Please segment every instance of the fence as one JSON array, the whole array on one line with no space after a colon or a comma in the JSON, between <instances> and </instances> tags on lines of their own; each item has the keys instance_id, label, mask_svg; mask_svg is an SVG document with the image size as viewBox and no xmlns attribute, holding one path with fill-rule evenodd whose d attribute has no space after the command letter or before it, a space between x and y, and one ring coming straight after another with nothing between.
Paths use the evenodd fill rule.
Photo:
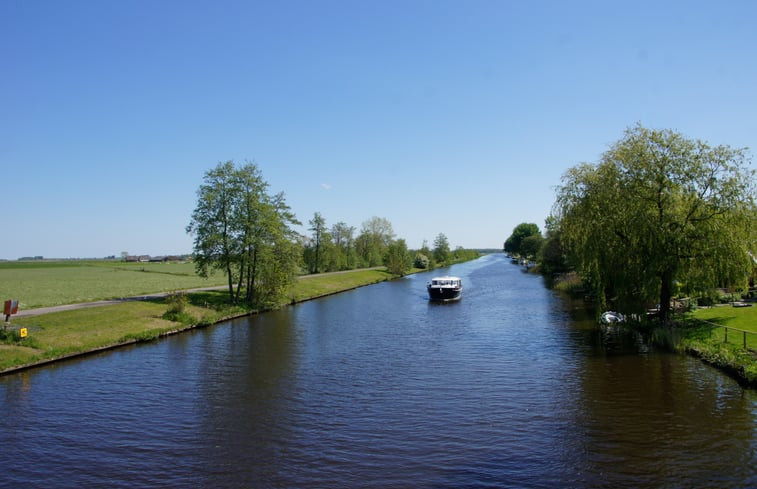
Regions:
<instances>
[{"instance_id":1,"label":"fence","mask_svg":"<svg viewBox=\"0 0 757 489\"><path fill-rule=\"evenodd\" d=\"M724 342L729 343L729 330L731 333L731 337L735 336L740 338L740 342L744 349L757 350L757 332L745 330L723 325L700 319L697 319L698 322L707 324L712 327L711 333L720 328L724 329Z\"/></svg>"}]
</instances>

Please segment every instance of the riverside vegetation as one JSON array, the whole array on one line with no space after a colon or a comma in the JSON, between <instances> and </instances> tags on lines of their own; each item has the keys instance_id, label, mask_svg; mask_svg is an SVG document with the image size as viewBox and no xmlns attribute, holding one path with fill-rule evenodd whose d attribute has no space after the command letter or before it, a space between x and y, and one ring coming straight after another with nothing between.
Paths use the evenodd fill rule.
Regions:
<instances>
[{"instance_id":1,"label":"riverside vegetation","mask_svg":"<svg viewBox=\"0 0 757 489\"><path fill-rule=\"evenodd\" d=\"M246 303L230 303L227 290L185 291L175 287L194 288L224 285L226 278L220 275L211 275L206 279L196 276L192 263L160 264L129 264L113 261L0 262L0 295L21 299L22 310L32 305L39 307L169 291L166 296L135 301L131 300L101 307L91 307L31 316L12 317L9 328L0 327L0 373L100 350L154 339L193 328L208 326L221 321L259 312ZM278 306L300 302L396 278L384 266L343 272L300 276ZM468 252L465 256L450 260L447 264L468 260L479 254ZM20 338L20 328L27 328L27 338ZM423 271L414 267L409 273ZM21 289L23 294L15 295Z\"/></svg>"},{"instance_id":2,"label":"riverside vegetation","mask_svg":"<svg viewBox=\"0 0 757 489\"><path fill-rule=\"evenodd\" d=\"M569 169L563 176L552 215L547 218L545 237L534 223L522 223L504 243L505 251L537 262L537 269L561 288L580 291L600 313L609 309L626 314L635 328L648 335L650 339L675 350L690 352L736 375L744 383L757 387L756 343L751 333L757 332L757 307L731 308L729 302L755 299L754 283L757 276L757 187L748 150L721 146L714 147L669 130L650 130L638 125L626 131L625 136L604 153L597 164L584 163ZM747 341L725 343L725 327L746 330ZM722 301L729 306L700 309ZM678 306L683 303L689 310L683 315ZM653 316L646 315L649 309L656 309Z\"/></svg>"}]
</instances>

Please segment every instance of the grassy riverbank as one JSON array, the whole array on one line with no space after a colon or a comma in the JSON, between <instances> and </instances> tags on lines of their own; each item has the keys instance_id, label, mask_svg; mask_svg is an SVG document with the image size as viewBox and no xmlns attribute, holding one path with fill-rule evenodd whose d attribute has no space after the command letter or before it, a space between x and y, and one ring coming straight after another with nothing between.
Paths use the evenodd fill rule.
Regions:
<instances>
[{"instance_id":1,"label":"grassy riverbank","mask_svg":"<svg viewBox=\"0 0 757 489\"><path fill-rule=\"evenodd\" d=\"M181 302L181 314L165 314L175 307L176 301L173 297L159 298L143 301L132 301L106 306L86 308L11 319L11 327L5 332L0 326L0 373L15 369L121 345L154 339L161 336L200 326L206 326L225 319L249 314L253 311L240 306L230 306L228 302L228 290L187 293ZM395 278L383 269L370 269L302 277L291 292L291 302L299 302ZM28 338L21 339L18 332L22 326L28 330ZM145 293L166 289L154 289L140 292ZM87 302L95 297L86 297Z\"/></svg>"},{"instance_id":2,"label":"grassy riverbank","mask_svg":"<svg viewBox=\"0 0 757 489\"><path fill-rule=\"evenodd\" d=\"M644 334L648 334L655 344L674 351L693 355L729 374L745 386L757 389L757 305L750 307L734 307L730 304L722 304L714 307L696 309L677 318L673 326L660 326L655 323L643 323L632 327L638 327ZM552 284L554 289L574 297L579 297L585 293L580 278L574 273L562 275Z\"/></svg>"},{"instance_id":3,"label":"grassy riverbank","mask_svg":"<svg viewBox=\"0 0 757 489\"><path fill-rule=\"evenodd\" d=\"M676 338L671 339L676 349L690 353L727 372L744 385L757 388L757 307L734 307L725 304L724 306L695 310L676 329Z\"/></svg>"}]
</instances>

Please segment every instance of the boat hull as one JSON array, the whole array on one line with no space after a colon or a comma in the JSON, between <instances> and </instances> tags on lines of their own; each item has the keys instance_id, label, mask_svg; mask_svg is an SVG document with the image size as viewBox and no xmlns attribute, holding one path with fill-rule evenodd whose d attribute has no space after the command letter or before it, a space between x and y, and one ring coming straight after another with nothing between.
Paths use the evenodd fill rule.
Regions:
<instances>
[{"instance_id":1,"label":"boat hull","mask_svg":"<svg viewBox=\"0 0 757 489\"><path fill-rule=\"evenodd\" d=\"M451 288L453 287L440 287L428 286L427 289L428 289L429 299L433 301L450 301L459 300L462 295L462 287Z\"/></svg>"}]
</instances>

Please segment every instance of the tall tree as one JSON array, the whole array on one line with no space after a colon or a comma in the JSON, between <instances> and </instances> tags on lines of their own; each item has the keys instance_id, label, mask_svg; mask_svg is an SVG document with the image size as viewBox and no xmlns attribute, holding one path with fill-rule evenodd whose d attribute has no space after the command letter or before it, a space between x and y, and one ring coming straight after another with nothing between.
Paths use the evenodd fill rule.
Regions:
<instances>
[{"instance_id":1,"label":"tall tree","mask_svg":"<svg viewBox=\"0 0 757 489\"><path fill-rule=\"evenodd\" d=\"M546 237L539 256L539 261L542 273L548 276L552 276L558 274L566 272L570 269L565 250L562 244L561 236L561 232L558 219L551 214L545 221Z\"/></svg>"},{"instance_id":2,"label":"tall tree","mask_svg":"<svg viewBox=\"0 0 757 489\"><path fill-rule=\"evenodd\" d=\"M447 237L443 233L439 233L436 237L434 241L433 257L436 263L442 264L448 261L450 257L450 248L449 243Z\"/></svg>"},{"instance_id":3,"label":"tall tree","mask_svg":"<svg viewBox=\"0 0 757 489\"><path fill-rule=\"evenodd\" d=\"M357 252L362 262L361 266L371 267L381 265L383 260L386 249L393 240L395 235L391 223L386 219L373 216L370 220L363 222L361 231L356 241Z\"/></svg>"},{"instance_id":4,"label":"tall tree","mask_svg":"<svg viewBox=\"0 0 757 489\"><path fill-rule=\"evenodd\" d=\"M426 239L424 239L420 248L419 253L423 255L428 258L427 268L436 268L436 262L435 262L432 250L429 248L428 243Z\"/></svg>"},{"instance_id":5,"label":"tall tree","mask_svg":"<svg viewBox=\"0 0 757 489\"><path fill-rule=\"evenodd\" d=\"M534 260L541 251L544 244L544 239L540 233L536 233L526 237L520 242L520 255L529 260Z\"/></svg>"},{"instance_id":6,"label":"tall tree","mask_svg":"<svg viewBox=\"0 0 757 489\"><path fill-rule=\"evenodd\" d=\"M523 250L521 246L524 240L529 237L538 235L541 238L541 234L539 228L535 223L519 223L513 230L511 234L504 243L504 251L507 253L511 253L523 256L525 257L527 253ZM533 246L533 239L531 245L531 249ZM526 251L531 251L530 249Z\"/></svg>"},{"instance_id":7,"label":"tall tree","mask_svg":"<svg viewBox=\"0 0 757 489\"><path fill-rule=\"evenodd\" d=\"M232 161L227 161L206 172L203 183L197 191L197 205L192 215L191 221L187 228L187 232L194 235L194 261L199 276L207 277L215 268L224 271L227 277L230 300L235 302L233 265L239 258L239 236L237 223L234 222L234 210L238 193L235 187L234 166Z\"/></svg>"},{"instance_id":8,"label":"tall tree","mask_svg":"<svg viewBox=\"0 0 757 489\"><path fill-rule=\"evenodd\" d=\"M313 218L309 221L310 227L309 229L312 233L311 243L312 255L309 265L309 269L310 273L317 273L323 270L322 264L323 260L323 255L322 251L324 247L324 243L329 239L325 220L320 213L316 212Z\"/></svg>"},{"instance_id":9,"label":"tall tree","mask_svg":"<svg viewBox=\"0 0 757 489\"><path fill-rule=\"evenodd\" d=\"M335 255L336 259L337 269L342 270L352 269L356 267L356 258L354 242L354 238L355 228L347 225L346 223L340 221L332 226L331 231L332 239L336 249Z\"/></svg>"},{"instance_id":10,"label":"tall tree","mask_svg":"<svg viewBox=\"0 0 757 489\"><path fill-rule=\"evenodd\" d=\"M626 131L625 136L608 150L597 165L583 164L568 170L559 189L556 207L560 219L561 241L570 251L585 280L594 288L603 302L611 298L629 310L642 311L646 302L656 300L660 306L660 319L668 321L674 281L682 282L692 291L703 291L719 285L744 287L750 264L749 251L755 250L755 180L745 150L722 146L712 147L698 140L690 140L671 130L651 130L637 126Z\"/></svg>"},{"instance_id":11,"label":"tall tree","mask_svg":"<svg viewBox=\"0 0 757 489\"><path fill-rule=\"evenodd\" d=\"M384 261L388 271L395 275L403 276L408 273L412 266L412 258L406 244L405 239L397 239L388 246L387 249Z\"/></svg>"},{"instance_id":12,"label":"tall tree","mask_svg":"<svg viewBox=\"0 0 757 489\"><path fill-rule=\"evenodd\" d=\"M267 185L255 163L248 163L237 169L231 160L220 164L205 174L204 182L198 190L198 202L186 231L194 236L194 258L199 275L206 276L214 269L220 269L227 275L230 301L239 302L241 291L245 290L245 301L253 306L273 299L271 291L279 292L292 281L298 258L285 250L296 248L294 244L295 233L290 227L299 223L285 202L283 193L272 196L267 193ZM268 273L273 268L287 273Z\"/></svg>"}]
</instances>

